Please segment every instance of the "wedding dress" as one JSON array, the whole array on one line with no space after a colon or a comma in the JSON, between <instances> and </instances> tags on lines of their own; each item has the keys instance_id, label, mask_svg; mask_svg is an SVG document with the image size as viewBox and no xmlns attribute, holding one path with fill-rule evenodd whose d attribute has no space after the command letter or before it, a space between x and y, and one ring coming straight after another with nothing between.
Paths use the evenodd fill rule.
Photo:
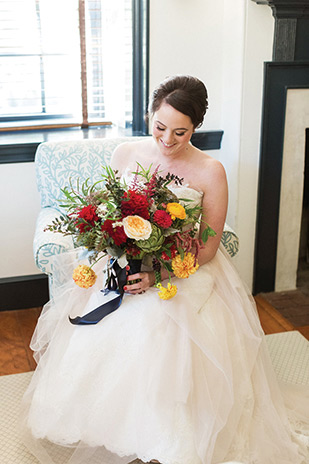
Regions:
<instances>
[{"instance_id":1,"label":"wedding dress","mask_svg":"<svg viewBox=\"0 0 309 464\"><path fill-rule=\"evenodd\" d=\"M150 288L146 293L133 296L126 293L120 308L93 326L73 326L67 318L85 314L102 303L103 262L94 265L99 279L91 289L81 289L70 279L77 262L87 262L81 255L79 249L59 256L54 265L55 281L52 300L46 305L38 322L31 344L38 365L23 401L24 411L23 426L25 443L41 463L127 464L137 458L146 462L155 459L164 464L216 464L234 460L246 464L309 464L308 442L309 418L308 393L292 391L294 400L288 407L283 403L292 397L279 388L269 357L253 299L245 288L224 249L221 245L216 256L188 279L172 279L178 288L176 296L169 300L160 300L157 288ZM201 194L187 187L178 187L177 194L201 202ZM293 386L285 385L284 391Z\"/></svg>"}]
</instances>

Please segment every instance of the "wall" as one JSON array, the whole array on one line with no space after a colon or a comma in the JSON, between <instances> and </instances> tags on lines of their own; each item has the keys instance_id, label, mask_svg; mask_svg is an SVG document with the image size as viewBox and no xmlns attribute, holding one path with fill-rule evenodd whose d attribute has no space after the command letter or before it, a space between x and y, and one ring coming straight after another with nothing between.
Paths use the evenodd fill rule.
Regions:
<instances>
[{"instance_id":1,"label":"wall","mask_svg":"<svg viewBox=\"0 0 309 464\"><path fill-rule=\"evenodd\" d=\"M246 11L243 50L244 63L243 68L242 95L242 105L240 123L239 153L237 185L237 207L235 213L235 229L239 235L241 246L240 252L235 261L238 270L250 289L252 288L254 256L255 234L257 203L258 173L259 167L260 136L263 89L263 75L264 69L263 62L272 60L272 41L274 30L274 19L268 6L259 5L249 0L246 4Z\"/></svg>"},{"instance_id":2,"label":"wall","mask_svg":"<svg viewBox=\"0 0 309 464\"><path fill-rule=\"evenodd\" d=\"M189 74L200 78L207 86L209 97L209 108L204 125L208 130L219 129L221 124L222 86L222 42L221 33L224 21L222 16L224 1L198 0L150 0L150 86L151 90L165 78L175 74Z\"/></svg>"},{"instance_id":3,"label":"wall","mask_svg":"<svg viewBox=\"0 0 309 464\"><path fill-rule=\"evenodd\" d=\"M202 128L206 130L224 129L222 148L218 151L210 151L211 155L221 160L227 170L230 192L228 222L237 231L241 241L241 250L235 262L242 276L251 288L253 261L257 179L259 151L259 140L262 91L263 61L271 59L273 28L273 20L270 7L262 5L257 5L251 0L168 0L150 0L150 89L154 88L165 77L176 74L191 74L197 76L206 83L209 94L209 109ZM2 198L8 198L7 202L3 200L4 223L9 225L9 229L0 231L1 254L4 265L0 268L0 277L34 274L38 272L32 259L32 241L39 201L35 185L33 164L24 164L1 165L0 170L0 182Z\"/></svg>"},{"instance_id":4,"label":"wall","mask_svg":"<svg viewBox=\"0 0 309 464\"><path fill-rule=\"evenodd\" d=\"M7 277L38 274L38 270L35 266L32 251L32 244L34 233L36 218L39 211L39 196L36 187L34 163L19 163L17 164L4 164L0 165L0 187L1 209L0 246L1 265L0 268L0 278Z\"/></svg>"}]
</instances>

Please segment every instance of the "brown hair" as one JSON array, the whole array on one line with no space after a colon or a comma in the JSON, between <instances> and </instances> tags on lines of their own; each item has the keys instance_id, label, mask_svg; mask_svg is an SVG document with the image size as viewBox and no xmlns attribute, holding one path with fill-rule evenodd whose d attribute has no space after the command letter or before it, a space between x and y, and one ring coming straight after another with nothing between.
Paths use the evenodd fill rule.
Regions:
<instances>
[{"instance_id":1,"label":"brown hair","mask_svg":"<svg viewBox=\"0 0 309 464\"><path fill-rule=\"evenodd\" d=\"M153 92L148 110L147 119L149 114L153 115L160 107L163 102L168 104L178 111L190 117L194 127L194 129L200 126L203 122L204 116L208 107L208 97L206 88L202 81L192 76L174 76L163 81Z\"/></svg>"}]
</instances>

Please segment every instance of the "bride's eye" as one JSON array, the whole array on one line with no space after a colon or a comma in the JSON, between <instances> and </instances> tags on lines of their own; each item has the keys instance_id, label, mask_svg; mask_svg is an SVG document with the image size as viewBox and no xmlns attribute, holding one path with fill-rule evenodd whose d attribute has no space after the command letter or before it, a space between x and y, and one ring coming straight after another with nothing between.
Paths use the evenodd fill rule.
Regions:
<instances>
[{"instance_id":1,"label":"bride's eye","mask_svg":"<svg viewBox=\"0 0 309 464\"><path fill-rule=\"evenodd\" d=\"M179 133L176 132L177 137L178 136L182 136L185 135L185 132Z\"/></svg>"},{"instance_id":2,"label":"bride's eye","mask_svg":"<svg viewBox=\"0 0 309 464\"><path fill-rule=\"evenodd\" d=\"M160 131L164 131L164 128L157 126L156 125L156 129Z\"/></svg>"}]
</instances>

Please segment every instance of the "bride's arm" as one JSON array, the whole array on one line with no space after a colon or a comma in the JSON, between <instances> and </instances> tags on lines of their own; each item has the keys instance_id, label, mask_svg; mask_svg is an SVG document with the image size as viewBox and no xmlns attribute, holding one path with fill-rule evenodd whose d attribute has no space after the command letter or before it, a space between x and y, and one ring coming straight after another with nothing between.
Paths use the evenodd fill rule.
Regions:
<instances>
[{"instance_id":1,"label":"bride's arm","mask_svg":"<svg viewBox=\"0 0 309 464\"><path fill-rule=\"evenodd\" d=\"M228 201L228 191L226 175L225 171L221 163L215 160L209 160L205 169L199 169L199 175L197 172L197 181L199 176L203 177L202 181L197 182L202 185L203 197L202 207L203 221L201 224L199 237L201 237L204 230L208 224L216 233L216 237L209 237L204 247L200 249L198 256L198 261L199 265L207 264L215 255L220 244L221 239L225 223ZM169 275L167 270L163 269L161 271L161 276L162 280L168 279Z\"/></svg>"},{"instance_id":2,"label":"bride's arm","mask_svg":"<svg viewBox=\"0 0 309 464\"><path fill-rule=\"evenodd\" d=\"M204 246L200 251L198 257L198 261L200 265L207 263L214 257L220 244L226 218L228 202L228 191L226 175L225 171L221 163L215 160L211 160L205 173L206 173L203 189L204 194L202 206L203 210L203 220L206 224L202 222L200 232L200 239L207 223L216 233L216 237L209 237L208 240Z\"/></svg>"}]
</instances>

